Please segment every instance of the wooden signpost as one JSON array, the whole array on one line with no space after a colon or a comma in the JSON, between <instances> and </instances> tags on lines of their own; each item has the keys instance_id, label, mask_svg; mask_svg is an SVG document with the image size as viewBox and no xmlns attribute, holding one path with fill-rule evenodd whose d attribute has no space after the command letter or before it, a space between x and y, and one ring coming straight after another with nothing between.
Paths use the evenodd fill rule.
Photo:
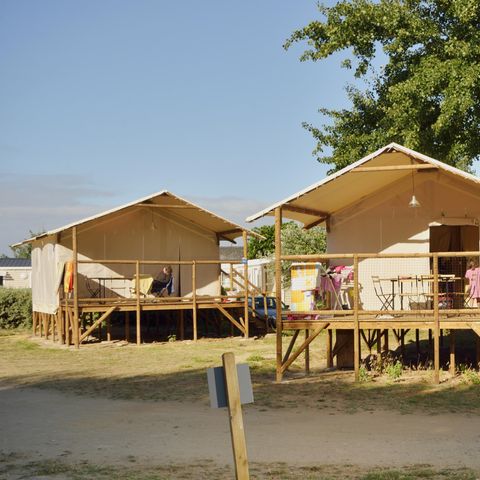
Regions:
<instances>
[{"instance_id":1,"label":"wooden signpost","mask_svg":"<svg viewBox=\"0 0 480 480\"><path fill-rule=\"evenodd\" d=\"M207 375L211 404L212 408L220 408L228 406L233 454L235 464L236 480L249 480L249 470L246 443L241 403L253 403L253 395L249 368L247 364L235 365L235 357L232 352L222 354L223 367L211 368L207 370Z\"/></svg>"}]
</instances>

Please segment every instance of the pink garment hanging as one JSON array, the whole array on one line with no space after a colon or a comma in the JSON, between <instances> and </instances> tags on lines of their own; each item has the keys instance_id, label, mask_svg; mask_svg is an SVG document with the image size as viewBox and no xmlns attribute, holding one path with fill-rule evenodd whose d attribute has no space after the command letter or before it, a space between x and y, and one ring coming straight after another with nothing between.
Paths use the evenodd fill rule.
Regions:
<instances>
[{"instance_id":1,"label":"pink garment hanging","mask_svg":"<svg viewBox=\"0 0 480 480\"><path fill-rule=\"evenodd\" d=\"M468 269L465 274L465 278L469 279L470 293L470 297L476 299L480 298L480 268L478 267L476 268Z\"/></svg>"},{"instance_id":2,"label":"pink garment hanging","mask_svg":"<svg viewBox=\"0 0 480 480\"><path fill-rule=\"evenodd\" d=\"M334 292L338 293L341 287L342 283L342 276L334 274L336 275L331 275L322 276L320 280L320 287L321 291L326 292Z\"/></svg>"}]
</instances>

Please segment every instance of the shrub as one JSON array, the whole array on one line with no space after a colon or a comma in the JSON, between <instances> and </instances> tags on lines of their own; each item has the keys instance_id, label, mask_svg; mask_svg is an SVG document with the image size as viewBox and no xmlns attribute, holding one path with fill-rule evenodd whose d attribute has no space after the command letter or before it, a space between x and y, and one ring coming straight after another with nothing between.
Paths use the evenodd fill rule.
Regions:
<instances>
[{"instance_id":1,"label":"shrub","mask_svg":"<svg viewBox=\"0 0 480 480\"><path fill-rule=\"evenodd\" d=\"M30 327L32 323L32 304L31 289L18 289L0 288L0 328L5 329L10 329L22 327Z\"/></svg>"},{"instance_id":2,"label":"shrub","mask_svg":"<svg viewBox=\"0 0 480 480\"><path fill-rule=\"evenodd\" d=\"M366 383L372 380L371 379L371 378L368 371L366 367L362 365L359 369L359 381L362 383Z\"/></svg>"},{"instance_id":3,"label":"shrub","mask_svg":"<svg viewBox=\"0 0 480 480\"><path fill-rule=\"evenodd\" d=\"M395 381L401 377L403 368L401 362L397 360L396 362L388 364L385 368L385 372L391 380Z\"/></svg>"}]
</instances>

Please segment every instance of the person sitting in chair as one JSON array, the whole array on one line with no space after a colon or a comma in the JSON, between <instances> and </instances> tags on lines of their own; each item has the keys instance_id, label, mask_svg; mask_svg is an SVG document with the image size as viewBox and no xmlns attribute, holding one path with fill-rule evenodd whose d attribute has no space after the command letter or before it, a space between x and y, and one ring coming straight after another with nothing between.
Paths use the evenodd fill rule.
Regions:
<instances>
[{"instance_id":1,"label":"person sitting in chair","mask_svg":"<svg viewBox=\"0 0 480 480\"><path fill-rule=\"evenodd\" d=\"M152 294L159 296L167 296L171 295L174 289L173 275L173 271L171 266L165 266L155 280L153 282L151 290Z\"/></svg>"}]
</instances>

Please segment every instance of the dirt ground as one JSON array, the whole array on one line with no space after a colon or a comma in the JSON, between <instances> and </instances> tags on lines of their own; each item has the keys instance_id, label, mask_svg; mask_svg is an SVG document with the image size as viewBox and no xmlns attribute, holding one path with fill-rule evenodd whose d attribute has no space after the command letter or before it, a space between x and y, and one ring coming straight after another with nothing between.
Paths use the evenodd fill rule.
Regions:
<instances>
[{"instance_id":1,"label":"dirt ground","mask_svg":"<svg viewBox=\"0 0 480 480\"><path fill-rule=\"evenodd\" d=\"M6 364L13 362L28 377L28 369L34 372L39 389L32 380L21 385L10 379L4 368L0 384L0 478L13 479L120 478L117 474L93 472L81 476L57 467L66 463L80 465L111 465L128 468L141 465L142 469L163 465L184 465L157 476L129 476L121 478L201 478L208 471L214 472L205 477L211 480L232 477L232 457L227 412L223 409L211 409L203 397L184 398L180 401L119 399L106 392L102 395L100 379L93 395L77 394L86 378L78 379L79 384L62 392L62 382L52 387L55 367L48 362L50 383L39 382L43 377L40 352L28 346L30 340L21 339L13 351L5 342L0 352ZM355 478L378 480L428 478L472 479L480 478L480 418L470 405L456 414L444 410L438 415L421 408L406 414L394 409L378 408L372 404L370 409L343 411L343 407L314 408L300 396L283 408L274 408L267 402L244 406L244 414L249 460L258 471L252 478L318 478L326 479ZM55 357L59 374L78 362L82 354L47 352ZM429 469L427 473L369 476L372 469L396 468L404 472L422 467ZM120 361L126 350L117 348ZM31 469L19 470L14 466L20 464ZM307 394L312 385L305 384L303 391ZM105 390L115 386L105 380ZM171 388L175 389L175 378L170 377ZM45 462L61 462L47 468ZM269 395L275 394L275 390L268 390Z\"/></svg>"},{"instance_id":2,"label":"dirt ground","mask_svg":"<svg viewBox=\"0 0 480 480\"><path fill-rule=\"evenodd\" d=\"M31 459L60 458L75 462L85 460L98 464L127 464L134 458L143 465L169 463L185 463L209 460L222 465L231 462L230 440L226 410L213 410L203 405L171 402L142 402L79 397L46 390L3 388L0 392L0 409L2 420L1 451L6 452L19 452ZM253 462L283 462L304 464L354 465L364 467L371 467L380 465L393 467L415 464L428 464L440 468L465 466L480 470L480 418L476 416L448 414L440 416L417 414L403 415L393 412L378 412L347 414L297 409L263 411L254 407L245 407L245 426L248 443L249 459Z\"/></svg>"}]
</instances>

